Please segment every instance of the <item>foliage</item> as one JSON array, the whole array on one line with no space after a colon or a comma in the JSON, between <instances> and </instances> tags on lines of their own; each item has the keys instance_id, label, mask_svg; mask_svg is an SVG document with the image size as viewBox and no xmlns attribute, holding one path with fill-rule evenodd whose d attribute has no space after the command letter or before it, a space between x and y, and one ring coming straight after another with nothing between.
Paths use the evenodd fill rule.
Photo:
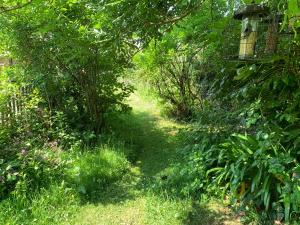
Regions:
<instances>
[{"instance_id":1,"label":"foliage","mask_svg":"<svg viewBox=\"0 0 300 225\"><path fill-rule=\"evenodd\" d=\"M11 192L18 196L24 196L26 197L28 190L35 191L42 187L46 187L55 180L62 176L64 164L59 156L59 154L54 152L54 149L48 151L44 150L43 151L34 149L27 150L29 149L24 148L19 151L17 159L6 161L8 160L1 159L0 176L1 180L0 187L1 199L7 196Z\"/></svg>"},{"instance_id":2,"label":"foliage","mask_svg":"<svg viewBox=\"0 0 300 225\"><path fill-rule=\"evenodd\" d=\"M1 198L6 197L0 201L0 222L3 223L17 224L21 223L28 224L36 223L41 224L60 224L64 222L68 223L82 202L93 201L97 201L97 198L101 198L103 193L115 183L121 181L126 174L129 174L129 163L125 157L122 148L116 146L123 146L117 140L115 142L100 146L98 148L80 149L76 148L71 152L63 152L60 148L28 150L22 150L19 155L19 158L13 161L1 162L1 181L0 185L1 189Z\"/></svg>"},{"instance_id":3,"label":"foliage","mask_svg":"<svg viewBox=\"0 0 300 225\"><path fill-rule=\"evenodd\" d=\"M164 101L172 106L171 110L171 114L179 119L190 118L203 109L207 96L211 94L209 90L211 84L218 71L222 69L221 65L218 63L222 58L226 51L220 48L229 42L226 38L231 35L228 31L231 25L229 19L223 15L230 9L221 1L211 5L209 1L203 4L201 10L184 19L160 40L155 40L143 51L134 57L134 61L138 69L142 70L144 74L145 80L150 81L155 88L154 89ZM229 44L235 46L235 43L230 40ZM212 56L215 60L210 60Z\"/></svg>"},{"instance_id":4,"label":"foliage","mask_svg":"<svg viewBox=\"0 0 300 225\"><path fill-rule=\"evenodd\" d=\"M43 189L39 192L34 192L28 193L28 197L23 199L18 198L14 196L11 196L5 200L1 201L0 206L0 223L3 224L38 224L56 224L69 223L71 219L70 217L74 214L79 204L79 199L75 191L69 188L63 183L54 185L53 183L49 188Z\"/></svg>"},{"instance_id":5,"label":"foliage","mask_svg":"<svg viewBox=\"0 0 300 225\"><path fill-rule=\"evenodd\" d=\"M43 93L43 98L49 110L57 110L62 111L68 116L73 118L73 123L77 123L81 120L85 120L94 126L93 130L98 131L103 125L104 114L117 105L123 108L122 100L130 91L130 87L126 87L118 79L123 66L126 65L126 58L130 51L129 47L117 45L118 39L114 39L109 31L105 13L97 13L83 2L79 3L65 1L60 3L40 2L34 3L23 9L22 16L8 15L2 19L6 26L3 37L3 42L7 45L11 53L26 69L25 78ZM107 51L100 51L103 47ZM76 126L83 126L82 122ZM58 21L50 24L49 21ZM30 51L27 50L30 45Z\"/></svg>"},{"instance_id":6,"label":"foliage","mask_svg":"<svg viewBox=\"0 0 300 225\"><path fill-rule=\"evenodd\" d=\"M297 36L291 39L279 38L279 44L290 50L288 55L284 55L279 52L274 56L260 61L237 62L223 59L228 55L226 48L218 49L219 45L235 47L238 52L238 45L233 42L234 35L221 37L220 34L226 33L225 27L235 28L222 19L217 17L211 27L201 27L202 33L208 32L210 35L203 35L200 42L188 45L200 48L201 55L199 68L205 68L206 62L210 62L210 66L203 74L201 70L195 71L196 83L193 84L202 100L202 105L196 104L200 109L196 118L197 122L192 130L187 131L186 146L182 151L182 162L175 164L169 180L161 185L169 192L198 198L203 193L209 193L230 195L233 202L244 208L252 207L261 215L267 215L268 221L276 221L297 222L299 215L299 180L298 176L299 164L299 88L298 70L299 64L299 48ZM216 42L211 36L211 29L219 30L220 42ZM188 27L178 27L184 35L189 33ZM168 74L160 74L162 80L168 80ZM146 53L146 57L153 59L153 55ZM169 63L167 60L162 62L167 68ZM180 40L180 37L176 31L172 31ZM148 60L151 65L155 65L155 61ZM282 10L282 4L276 9ZM210 51L209 45L211 45L213 56ZM159 50L164 49L158 44Z\"/></svg>"},{"instance_id":7,"label":"foliage","mask_svg":"<svg viewBox=\"0 0 300 225\"><path fill-rule=\"evenodd\" d=\"M260 133L255 137L240 135L235 135L227 142L222 143L218 165L223 165L218 174L216 179L219 184L229 179L229 187L232 193L238 194L237 199L242 198L246 204L249 201L259 209L264 209L268 210L272 208L277 214L273 215L274 219L281 219L284 217L289 220L290 216L295 219L298 218L299 210L299 164L295 159L294 152L285 149L278 144L281 135L277 133L266 134ZM284 215L283 214L284 207Z\"/></svg>"},{"instance_id":8,"label":"foliage","mask_svg":"<svg viewBox=\"0 0 300 225\"><path fill-rule=\"evenodd\" d=\"M62 149L77 149L84 143L91 146L99 141L99 134L107 126L107 122L113 121L115 113L128 111L129 107L124 100L134 91L124 75L125 70L135 68L138 76L147 81L167 105L171 105L171 113L178 119L189 119L195 122L192 129L186 131L186 147L180 150L180 159L168 173L166 181L158 181L158 186L173 196L197 199L209 194L230 196L233 203L245 209L250 208L274 221L298 222L300 191L299 139L300 97L299 66L299 38L296 31L299 26L299 8L296 1L254 1L269 6L272 16L283 15L280 32L284 32L285 36L278 34L278 45L289 52L285 55L279 52L262 60L230 61L233 50L237 55L240 32L238 24L232 21L232 15L235 8L250 1L143 1L135 0L117 1L113 0L101 1L77 0L43 1L17 0L0 2L1 48L3 54L13 58L16 64L0 73L0 113L10 113L8 105L12 98L17 97L22 103L22 112L18 115L10 115L10 122L0 127L0 198L7 198L3 204L11 209L4 216L7 224L14 200L23 207L30 204L28 190L40 194L53 185L66 182L72 193L80 193L80 197L89 201L123 177L128 172L129 164L124 154L104 146L98 149L71 152L69 156L74 158L65 161L61 159ZM161 145L168 144L161 133L151 133ZM130 143L144 138L126 131ZM154 150L146 157L153 159ZM126 127L131 121L121 121ZM27 93L22 93L21 88L28 89ZM29 209L30 214L34 215L34 210ZM157 164L158 169L164 166Z\"/></svg>"},{"instance_id":9,"label":"foliage","mask_svg":"<svg viewBox=\"0 0 300 225\"><path fill-rule=\"evenodd\" d=\"M175 50L171 50L163 56L164 53L158 51L154 53L164 58L162 59L156 59L159 60L157 67L154 71L159 70L151 74L151 82L155 83L156 90L161 98L170 103L174 108L171 113L176 117L180 119L189 118L192 114L192 109L196 102L201 101L196 94L195 85L195 70L194 65L197 58L197 53L187 53L186 47L179 47ZM140 59L142 62L143 58Z\"/></svg>"},{"instance_id":10,"label":"foliage","mask_svg":"<svg viewBox=\"0 0 300 225\"><path fill-rule=\"evenodd\" d=\"M197 8L201 2L193 1L142 2L134 0L128 1L103 1L99 2L83 0L66 0L51 2L37 0L39 1L29 1L26 7L20 7L20 13L7 12L1 18L1 23L6 24L2 27L1 38L4 50L9 52L23 67L26 71L26 79L43 93L46 105L51 110L58 110L65 113L75 127L92 129L97 133L103 127L107 114L114 110L124 110L127 106L122 102L132 91L131 87L123 83L120 78L123 70L130 65L131 57L138 47L148 43L151 38L161 36L162 31ZM4 9L14 5L22 4L16 1L10 3L2 2Z\"/></svg>"}]
</instances>

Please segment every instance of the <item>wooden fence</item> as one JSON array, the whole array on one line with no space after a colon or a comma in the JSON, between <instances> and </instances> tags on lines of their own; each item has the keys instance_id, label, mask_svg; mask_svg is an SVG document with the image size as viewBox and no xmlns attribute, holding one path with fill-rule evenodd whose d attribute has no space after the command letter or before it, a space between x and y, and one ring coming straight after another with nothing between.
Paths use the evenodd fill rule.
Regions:
<instances>
[{"instance_id":1,"label":"wooden fence","mask_svg":"<svg viewBox=\"0 0 300 225\"><path fill-rule=\"evenodd\" d=\"M7 126L11 125L14 120L21 114L24 108L23 100L24 96L28 95L29 92L28 88L23 87L19 89L18 93L15 93L11 95L7 102L6 106L2 107L0 111L0 125L3 126Z\"/></svg>"},{"instance_id":2,"label":"wooden fence","mask_svg":"<svg viewBox=\"0 0 300 225\"><path fill-rule=\"evenodd\" d=\"M6 104L6 106L0 108L0 126L10 126L17 116L21 114L23 110L22 97L28 94L28 88L22 87L15 93L11 94ZM14 64L12 59L6 57L0 56L0 72L6 67L12 66Z\"/></svg>"}]
</instances>

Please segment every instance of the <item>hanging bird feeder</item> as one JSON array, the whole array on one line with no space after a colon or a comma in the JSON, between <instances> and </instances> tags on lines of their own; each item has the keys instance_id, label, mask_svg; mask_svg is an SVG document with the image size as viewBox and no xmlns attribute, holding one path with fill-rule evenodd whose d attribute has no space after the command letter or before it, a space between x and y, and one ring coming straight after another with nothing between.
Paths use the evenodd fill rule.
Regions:
<instances>
[{"instance_id":1,"label":"hanging bird feeder","mask_svg":"<svg viewBox=\"0 0 300 225\"><path fill-rule=\"evenodd\" d=\"M262 5L254 4L251 4L240 7L234 14L234 19L241 20L242 22L242 26L240 43L239 58L243 60L255 58L255 50L256 44L258 37L258 27L260 22L262 22L262 19L268 16L269 12L268 8Z\"/></svg>"}]
</instances>

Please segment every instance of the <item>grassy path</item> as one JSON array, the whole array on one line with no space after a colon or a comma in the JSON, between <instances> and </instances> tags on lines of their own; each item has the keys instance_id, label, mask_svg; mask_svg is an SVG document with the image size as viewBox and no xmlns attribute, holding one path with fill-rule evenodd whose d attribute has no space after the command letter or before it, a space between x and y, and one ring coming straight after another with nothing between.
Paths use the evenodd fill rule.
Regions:
<instances>
[{"instance_id":1,"label":"grassy path","mask_svg":"<svg viewBox=\"0 0 300 225\"><path fill-rule=\"evenodd\" d=\"M239 224L238 221L232 218L229 211L225 208L213 203L208 203L205 207L197 206L189 199L181 199L175 200L168 197L157 191L154 192L155 184L164 174L164 170L168 168L176 156L176 149L180 146L181 142L177 135L178 130L184 126L162 117L159 108L153 100L146 99L136 94L131 97L130 101L133 111L130 115L124 115L123 121L118 121L114 127L135 153L134 156L134 162L129 173L120 181L111 186L107 191L101 193L92 201L81 205L77 211L72 224L89 225L142 225L146 224L157 225L217 224Z\"/></svg>"}]
</instances>

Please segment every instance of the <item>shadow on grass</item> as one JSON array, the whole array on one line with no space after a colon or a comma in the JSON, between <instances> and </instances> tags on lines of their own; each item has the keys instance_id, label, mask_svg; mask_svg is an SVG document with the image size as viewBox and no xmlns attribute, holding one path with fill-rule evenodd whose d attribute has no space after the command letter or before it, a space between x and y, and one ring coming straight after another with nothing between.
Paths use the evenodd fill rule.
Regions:
<instances>
[{"instance_id":1,"label":"shadow on grass","mask_svg":"<svg viewBox=\"0 0 300 225\"><path fill-rule=\"evenodd\" d=\"M111 122L111 128L114 137L108 145L108 148L116 148L119 142L125 142L121 153L125 153L126 157L132 164L129 170L115 173L115 177L109 177L102 175L101 167L105 167L113 171L113 166L110 165L111 158L99 160L97 154L85 161L83 167L82 172L84 176L77 185L81 193L82 204L90 203L106 205L107 204L117 204L124 201L134 199L144 192L148 190L154 177L170 165L174 156L177 147L176 134L172 133L176 129L168 126L160 127L159 123L162 119L156 116L146 112L131 113L115 116ZM98 179L107 179L103 185L97 182ZM137 171L131 171L134 167ZM81 157L80 162L84 161Z\"/></svg>"},{"instance_id":2,"label":"shadow on grass","mask_svg":"<svg viewBox=\"0 0 300 225\"><path fill-rule=\"evenodd\" d=\"M189 213L187 218L184 222L185 225L233 225L240 224L238 221L229 210L225 208L213 209L209 207L206 204L205 206L197 204L193 204L193 208Z\"/></svg>"},{"instance_id":3,"label":"shadow on grass","mask_svg":"<svg viewBox=\"0 0 300 225\"><path fill-rule=\"evenodd\" d=\"M160 189L156 184L160 182L167 182L162 179L168 179L168 172L167 168L171 168L171 164L181 159L177 149L183 147L184 141L181 139L185 136L184 132L177 132L180 128L173 123L166 124L166 125L160 123L164 121L164 119L146 112L137 112L129 115L125 115L121 118L122 122L118 123L119 131L126 131L126 133L119 132L120 137L130 143L137 157L136 163L141 169L142 179L138 186L158 196L161 196L163 191L167 195L166 200L172 196L177 199L186 200L183 196L174 195L170 190L172 187ZM209 207L194 203L183 222L186 225L218 225L227 224L229 225L240 224L230 210L224 206L217 204L209 208Z\"/></svg>"},{"instance_id":4,"label":"shadow on grass","mask_svg":"<svg viewBox=\"0 0 300 225\"><path fill-rule=\"evenodd\" d=\"M113 181L104 188L96 189L87 195L83 195L82 204L91 203L97 205L99 204L104 205L110 204L117 205L130 200L134 200L150 191L156 196L162 196L162 191L170 197L173 194L166 188L161 189L156 182L163 182L163 176L174 160L178 160L177 148L183 145L181 138L182 134L178 133L179 126L156 115L146 112L133 112L115 117L111 123L111 129L114 133L116 139L125 143L124 150L127 157L131 162L131 172L127 171L123 177ZM217 210L198 204L193 204L191 208L188 210L183 218L182 224L187 225L205 225L240 224L231 221L235 221L230 212L227 212L225 207L221 207ZM173 196L178 199L185 201L185 197ZM167 197L163 201L169 199ZM137 171L132 171L133 168ZM164 210L169 211L169 209Z\"/></svg>"},{"instance_id":5,"label":"shadow on grass","mask_svg":"<svg viewBox=\"0 0 300 225\"><path fill-rule=\"evenodd\" d=\"M81 203L82 205L87 204L96 204L94 205L100 204L104 205L113 204L118 204L125 201L134 199L138 196L137 195L132 189L132 188L127 185L124 181L120 181L109 184L107 187L96 190L86 194L81 194Z\"/></svg>"},{"instance_id":6,"label":"shadow on grass","mask_svg":"<svg viewBox=\"0 0 300 225\"><path fill-rule=\"evenodd\" d=\"M163 119L146 112L136 112L129 114L125 114L115 120L112 126L112 129L117 131L116 134L120 139L124 140L128 147L132 149L135 159L133 163L140 167L143 175L146 178L154 176L162 171L170 165L176 154L176 150L179 145L176 132L177 128L166 126L162 126L158 123Z\"/></svg>"}]
</instances>

